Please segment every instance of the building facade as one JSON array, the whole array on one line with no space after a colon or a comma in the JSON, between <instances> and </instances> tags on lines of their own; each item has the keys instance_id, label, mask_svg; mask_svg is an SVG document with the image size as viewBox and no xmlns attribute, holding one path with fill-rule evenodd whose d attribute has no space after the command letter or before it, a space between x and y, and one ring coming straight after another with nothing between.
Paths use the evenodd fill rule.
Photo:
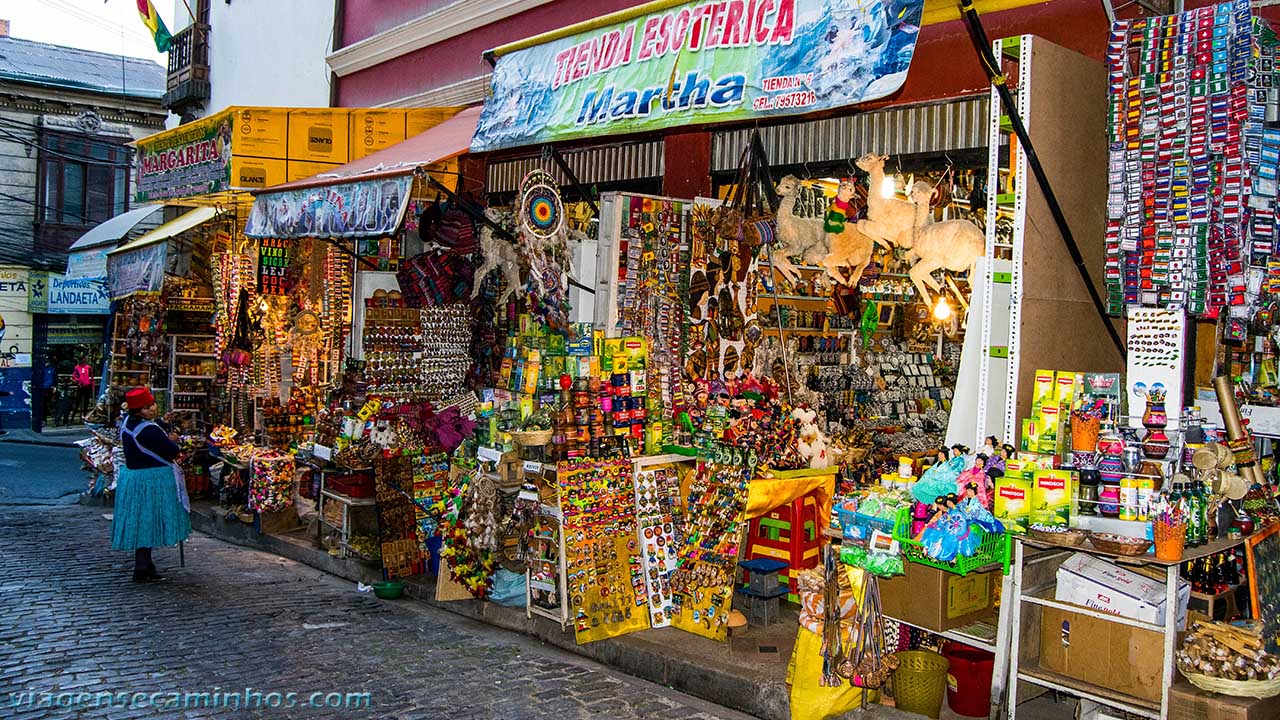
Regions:
<instances>
[{"instance_id":1,"label":"building facade","mask_svg":"<svg viewBox=\"0 0 1280 720\"><path fill-rule=\"evenodd\" d=\"M330 72L323 60L330 50L334 27L334 5L333 0L223 3L209 0L178 0L174 2L173 43L169 54L164 105L177 116L170 123L186 122L235 105L287 107L330 107Z\"/></svg>"},{"instance_id":2,"label":"building facade","mask_svg":"<svg viewBox=\"0 0 1280 720\"><path fill-rule=\"evenodd\" d=\"M46 416L57 415L56 394L44 391L50 366L54 385L67 383L77 360L99 361L106 316L106 304L94 303L79 307L48 303L47 290L55 284L60 288L69 246L91 228L130 208L132 151L128 143L162 129L166 114L161 105L165 69L155 62L12 38L0 34L0 424L7 428L39 426Z\"/></svg>"}]
</instances>

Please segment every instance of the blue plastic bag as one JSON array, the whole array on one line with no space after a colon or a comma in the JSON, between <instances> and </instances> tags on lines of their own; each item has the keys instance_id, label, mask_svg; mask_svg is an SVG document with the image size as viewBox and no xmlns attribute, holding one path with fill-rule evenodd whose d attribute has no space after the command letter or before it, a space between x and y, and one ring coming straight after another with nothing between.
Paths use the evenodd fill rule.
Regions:
<instances>
[{"instance_id":1,"label":"blue plastic bag","mask_svg":"<svg viewBox=\"0 0 1280 720\"><path fill-rule=\"evenodd\" d=\"M526 604L526 575L514 573L503 568L499 568L492 577L492 587L489 593L488 599L497 604L508 607L516 607L523 608Z\"/></svg>"}]
</instances>

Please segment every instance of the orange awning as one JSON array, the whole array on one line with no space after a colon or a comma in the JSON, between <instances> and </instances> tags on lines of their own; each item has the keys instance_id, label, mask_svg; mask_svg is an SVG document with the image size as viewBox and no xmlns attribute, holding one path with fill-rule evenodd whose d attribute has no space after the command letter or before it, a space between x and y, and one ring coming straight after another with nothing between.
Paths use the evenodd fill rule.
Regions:
<instances>
[{"instance_id":1,"label":"orange awning","mask_svg":"<svg viewBox=\"0 0 1280 720\"><path fill-rule=\"evenodd\" d=\"M468 152L481 111L481 105L466 108L453 117L413 137L367 156L313 176L270 187L253 193L258 195L410 174L420 167L452 159Z\"/></svg>"}]
</instances>

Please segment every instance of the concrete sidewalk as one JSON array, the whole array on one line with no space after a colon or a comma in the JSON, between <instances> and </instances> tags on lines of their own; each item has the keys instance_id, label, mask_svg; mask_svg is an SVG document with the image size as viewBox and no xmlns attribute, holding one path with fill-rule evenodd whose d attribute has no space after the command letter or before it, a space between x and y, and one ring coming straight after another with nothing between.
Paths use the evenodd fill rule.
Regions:
<instances>
[{"instance_id":1,"label":"concrete sidewalk","mask_svg":"<svg viewBox=\"0 0 1280 720\"><path fill-rule=\"evenodd\" d=\"M50 428L41 433L36 433L28 429L8 429L0 437L0 442L52 446L73 447L77 441L89 438L91 434L88 428L82 425L66 427Z\"/></svg>"}]
</instances>

